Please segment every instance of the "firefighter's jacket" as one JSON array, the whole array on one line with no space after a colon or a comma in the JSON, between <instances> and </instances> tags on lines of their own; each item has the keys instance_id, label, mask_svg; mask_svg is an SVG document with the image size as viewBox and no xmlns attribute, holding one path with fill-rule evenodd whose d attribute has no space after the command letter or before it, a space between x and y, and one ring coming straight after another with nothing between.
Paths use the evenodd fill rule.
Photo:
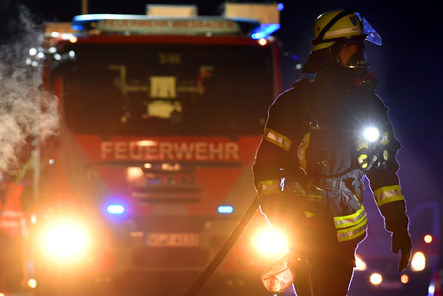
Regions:
<instances>
[{"instance_id":1,"label":"firefighter's jacket","mask_svg":"<svg viewBox=\"0 0 443 296\"><path fill-rule=\"evenodd\" d=\"M22 206L21 202L21 198L23 190L23 187L19 184L11 182L8 186L6 191L1 201L0 206L0 230L8 235L13 236L22 236L24 233L24 218Z\"/></svg>"},{"instance_id":2,"label":"firefighter's jacket","mask_svg":"<svg viewBox=\"0 0 443 296\"><path fill-rule=\"evenodd\" d=\"M365 209L362 202L363 190L362 178L365 174L370 182L370 186L379 209L385 219L385 228L390 231L407 228L408 222L404 198L401 191L397 174L399 166L395 157L400 145L395 136L387 114L387 108L372 90L363 90L356 88L345 90L339 88L320 76L312 82L307 79L298 80L292 88L281 94L270 107L262 141L258 150L253 168L256 188L261 197L282 190L291 193L290 198L303 199L303 203L297 203L303 207L306 219L324 213L326 209L334 223L338 242L363 240L366 235L367 222ZM380 138L376 144L369 144L361 135L361 130L370 125L377 127L380 132ZM374 150L378 152L378 160L371 166ZM284 189L280 186L284 177Z\"/></svg>"}]
</instances>

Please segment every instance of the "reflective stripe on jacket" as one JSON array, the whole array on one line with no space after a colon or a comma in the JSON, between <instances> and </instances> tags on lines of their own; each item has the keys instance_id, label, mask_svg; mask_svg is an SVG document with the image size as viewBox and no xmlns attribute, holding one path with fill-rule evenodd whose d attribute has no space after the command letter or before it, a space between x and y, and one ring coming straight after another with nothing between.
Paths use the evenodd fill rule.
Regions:
<instances>
[{"instance_id":1,"label":"reflective stripe on jacket","mask_svg":"<svg viewBox=\"0 0 443 296\"><path fill-rule=\"evenodd\" d=\"M272 143L285 150L285 151L289 151L292 145L292 141L290 140L285 136L276 132L270 129L265 129L265 131L263 137L266 140Z\"/></svg>"},{"instance_id":2,"label":"reflective stripe on jacket","mask_svg":"<svg viewBox=\"0 0 443 296\"><path fill-rule=\"evenodd\" d=\"M400 185L394 185L392 186L385 186L378 189L374 191L374 198L378 206L379 207L387 203L402 200L404 200L404 197L401 191Z\"/></svg>"}]
</instances>

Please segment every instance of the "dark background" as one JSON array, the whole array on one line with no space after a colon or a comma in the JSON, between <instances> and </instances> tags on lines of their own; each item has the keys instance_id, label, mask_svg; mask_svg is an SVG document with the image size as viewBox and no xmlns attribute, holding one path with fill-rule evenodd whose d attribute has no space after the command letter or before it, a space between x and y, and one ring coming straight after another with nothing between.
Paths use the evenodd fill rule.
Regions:
<instances>
[{"instance_id":1,"label":"dark background","mask_svg":"<svg viewBox=\"0 0 443 296\"><path fill-rule=\"evenodd\" d=\"M297 56L298 60L284 60L282 65L283 75L283 88L289 87L299 74L293 65L305 62L310 52L310 42L313 23L318 15L331 9L354 8L359 9L384 40L381 47L369 44L367 48L371 70L378 78L377 91L390 110L390 116L399 139L403 146L398 155L402 167L399 172L404 193L410 209L426 201L435 201L442 205L440 194L443 184L440 171L443 166L442 159L442 117L441 100L443 96L442 63L443 39L442 10L430 1L367 1L363 2L351 1L300 1L289 0L281 2L285 7L281 14L281 29L274 35L281 40L284 52ZM197 4L201 15L214 15L220 12L219 8L223 1L216 0L180 1L129 0L123 1L97 0L89 0L88 13L99 13L145 14L146 4ZM81 0L22 0L21 4L28 8L36 23L47 21L70 21L74 15L81 14L82 8ZM0 0L0 16L1 22L0 41L6 43L17 37L20 28L14 27L14 19L17 15L18 1Z\"/></svg>"}]
</instances>

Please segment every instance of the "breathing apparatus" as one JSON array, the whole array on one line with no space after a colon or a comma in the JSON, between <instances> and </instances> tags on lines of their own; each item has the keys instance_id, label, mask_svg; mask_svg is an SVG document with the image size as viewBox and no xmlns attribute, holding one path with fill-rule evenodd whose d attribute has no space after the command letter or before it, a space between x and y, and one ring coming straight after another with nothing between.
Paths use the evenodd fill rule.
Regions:
<instances>
[{"instance_id":1,"label":"breathing apparatus","mask_svg":"<svg viewBox=\"0 0 443 296\"><path fill-rule=\"evenodd\" d=\"M378 128L374 126L370 125L359 131L357 144L358 158L357 158L359 166L362 170L367 171L374 167L378 169L386 169L388 160L390 158L390 154L388 150L383 145L388 143L387 133L381 134Z\"/></svg>"},{"instance_id":2,"label":"breathing apparatus","mask_svg":"<svg viewBox=\"0 0 443 296\"><path fill-rule=\"evenodd\" d=\"M314 24L314 39L311 40L312 46L311 54L302 71L304 73L313 73L326 72L336 77L342 75L346 79L352 79L354 86L359 87L368 87L375 88L376 82L374 75L368 73L369 64L366 60L364 45L364 41L368 41L377 45L382 45L381 37L361 14L358 10L352 9L346 9L327 12L319 16ZM352 47L352 53L344 63L340 57L343 50L347 50Z\"/></svg>"}]
</instances>

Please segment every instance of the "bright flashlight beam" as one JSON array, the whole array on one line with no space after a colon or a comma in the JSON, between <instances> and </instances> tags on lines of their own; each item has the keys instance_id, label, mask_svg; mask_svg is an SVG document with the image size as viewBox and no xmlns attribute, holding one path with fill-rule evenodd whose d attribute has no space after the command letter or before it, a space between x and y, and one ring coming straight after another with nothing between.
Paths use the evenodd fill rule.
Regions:
<instances>
[{"instance_id":1,"label":"bright flashlight beam","mask_svg":"<svg viewBox=\"0 0 443 296\"><path fill-rule=\"evenodd\" d=\"M374 127L367 127L363 132L363 134L364 138L370 142L374 142L378 140L379 139L380 133L378 129Z\"/></svg>"}]
</instances>

